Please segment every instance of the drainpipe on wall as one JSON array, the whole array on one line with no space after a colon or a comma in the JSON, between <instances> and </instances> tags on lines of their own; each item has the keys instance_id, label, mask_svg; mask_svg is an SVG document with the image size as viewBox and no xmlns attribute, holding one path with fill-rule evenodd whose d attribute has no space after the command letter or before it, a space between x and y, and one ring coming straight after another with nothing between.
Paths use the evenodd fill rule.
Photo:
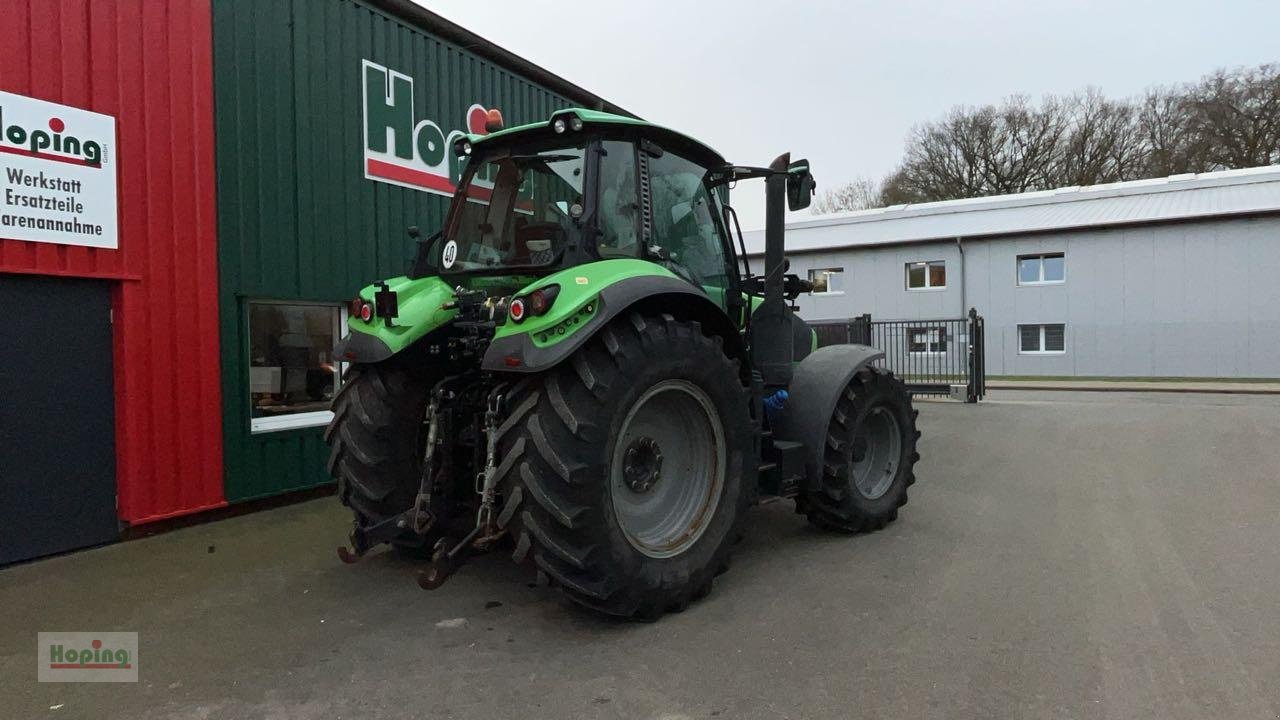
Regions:
<instances>
[{"instance_id":1,"label":"drainpipe on wall","mask_svg":"<svg viewBox=\"0 0 1280 720\"><path fill-rule=\"evenodd\" d=\"M960 296L961 302L960 317L965 317L968 310L965 288L965 255L961 237L956 237L955 242L960 255Z\"/></svg>"}]
</instances>

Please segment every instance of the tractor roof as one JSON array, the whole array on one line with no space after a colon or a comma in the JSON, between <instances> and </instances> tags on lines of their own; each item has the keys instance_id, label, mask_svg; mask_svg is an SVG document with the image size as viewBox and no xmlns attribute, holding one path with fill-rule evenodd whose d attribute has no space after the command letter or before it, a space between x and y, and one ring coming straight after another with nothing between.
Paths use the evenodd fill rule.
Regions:
<instances>
[{"instance_id":1,"label":"tractor roof","mask_svg":"<svg viewBox=\"0 0 1280 720\"><path fill-rule=\"evenodd\" d=\"M582 108L570 108L557 111L548 120L507 128L485 135L469 135L468 139L474 144L485 143L498 138L506 138L520 133L549 129L557 118L576 116L581 119L585 127L604 125L626 126L636 128L640 134L672 149L682 148L691 159L703 162L708 166L725 164L725 159L717 151L698 140L673 130L635 118Z\"/></svg>"}]
</instances>

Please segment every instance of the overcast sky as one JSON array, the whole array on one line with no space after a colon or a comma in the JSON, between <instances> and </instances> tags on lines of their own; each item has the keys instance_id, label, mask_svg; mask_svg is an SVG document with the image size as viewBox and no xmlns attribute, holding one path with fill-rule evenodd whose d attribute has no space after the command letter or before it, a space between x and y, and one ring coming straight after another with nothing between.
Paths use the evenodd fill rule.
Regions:
<instances>
[{"instance_id":1,"label":"overcast sky","mask_svg":"<svg viewBox=\"0 0 1280 720\"><path fill-rule=\"evenodd\" d=\"M587 0L544 1L416 0L428 8L644 118L696 136L739 164L765 164L785 150L810 159L821 190L860 175L878 179L894 168L911 125L940 116L953 105L990 103L1012 93L1059 94L1094 85L1110 96L1134 95L1151 85L1194 80L1216 68L1280 60L1280 2L1163 0L1159 2L991 0L984 2L938 1L750 2L727 0ZM746 230L763 225L763 193L741 185L732 195Z\"/></svg>"}]
</instances>

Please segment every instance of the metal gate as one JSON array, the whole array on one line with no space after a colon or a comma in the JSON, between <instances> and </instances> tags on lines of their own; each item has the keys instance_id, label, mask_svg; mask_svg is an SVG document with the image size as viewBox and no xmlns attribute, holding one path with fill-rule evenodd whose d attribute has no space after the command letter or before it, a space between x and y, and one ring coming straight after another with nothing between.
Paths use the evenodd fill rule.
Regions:
<instances>
[{"instance_id":1,"label":"metal gate","mask_svg":"<svg viewBox=\"0 0 1280 720\"><path fill-rule=\"evenodd\" d=\"M847 321L812 323L820 346L844 343L856 343L872 346L886 353L882 365L904 379L913 394L950 396L953 385L965 386L965 402L978 402L985 394L984 319L972 308L967 317L918 320L898 320L878 321L865 314Z\"/></svg>"}]
</instances>

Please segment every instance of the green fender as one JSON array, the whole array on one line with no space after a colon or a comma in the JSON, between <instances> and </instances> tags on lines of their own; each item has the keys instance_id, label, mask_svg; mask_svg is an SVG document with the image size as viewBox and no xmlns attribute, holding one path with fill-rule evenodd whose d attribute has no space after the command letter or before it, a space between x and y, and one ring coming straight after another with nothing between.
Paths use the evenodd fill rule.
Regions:
<instances>
[{"instance_id":1,"label":"green fender","mask_svg":"<svg viewBox=\"0 0 1280 720\"><path fill-rule=\"evenodd\" d=\"M398 315L389 327L383 318L373 317L368 323L357 317L348 317L349 335L335 346L335 356L344 361L365 363L380 362L400 352L432 331L451 321L456 315L456 310L447 310L442 307L454 297L454 291L445 281L435 276L413 279L403 276L387 279L388 288L396 292L398 297ZM371 285L361 290L360 297L372 303L377 287Z\"/></svg>"},{"instance_id":2,"label":"green fender","mask_svg":"<svg viewBox=\"0 0 1280 720\"><path fill-rule=\"evenodd\" d=\"M737 332L726 314L704 291L659 265L636 259L612 259L573 267L543 278L520 291L517 296L556 284L560 288L549 313L517 323L509 318L498 329L483 358L482 367L487 370L526 373L540 372L554 366L568 357L620 313L638 303L659 299L662 306L720 327L711 328L737 343Z\"/></svg>"}]
</instances>

